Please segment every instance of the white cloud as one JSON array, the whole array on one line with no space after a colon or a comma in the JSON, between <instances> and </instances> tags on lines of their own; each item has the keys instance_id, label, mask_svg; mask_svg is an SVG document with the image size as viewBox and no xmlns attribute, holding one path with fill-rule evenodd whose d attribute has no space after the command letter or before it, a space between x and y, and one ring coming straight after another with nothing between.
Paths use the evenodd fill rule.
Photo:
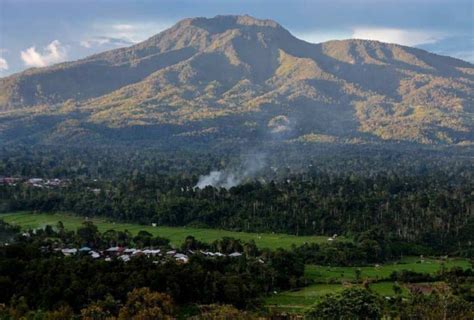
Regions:
<instances>
[{"instance_id":1,"label":"white cloud","mask_svg":"<svg viewBox=\"0 0 474 320\"><path fill-rule=\"evenodd\" d=\"M7 61L3 58L0 57L0 72L6 70L10 69L9 68Z\"/></svg>"},{"instance_id":2,"label":"white cloud","mask_svg":"<svg viewBox=\"0 0 474 320\"><path fill-rule=\"evenodd\" d=\"M48 65L64 61L67 57L66 49L58 40L54 40L44 48L42 52L37 51L35 47L33 46L21 52L21 58L26 66L41 67L48 66Z\"/></svg>"},{"instance_id":3,"label":"white cloud","mask_svg":"<svg viewBox=\"0 0 474 320\"><path fill-rule=\"evenodd\" d=\"M297 37L308 42L315 43L323 42L331 40L338 40L354 38L357 39L376 40L389 43L395 43L409 46L413 46L425 44L433 44L445 38L445 34L435 31L429 31L395 28L375 27L355 27L348 30L310 30L293 33Z\"/></svg>"},{"instance_id":4,"label":"white cloud","mask_svg":"<svg viewBox=\"0 0 474 320\"><path fill-rule=\"evenodd\" d=\"M114 29L118 31L127 31L134 30L136 27L130 24L116 24L112 26L113 28Z\"/></svg>"},{"instance_id":5,"label":"white cloud","mask_svg":"<svg viewBox=\"0 0 474 320\"><path fill-rule=\"evenodd\" d=\"M346 39L351 37L351 32L346 32L331 30L316 30L312 31L294 32L295 37L311 43L318 43L327 41L331 40L335 40Z\"/></svg>"},{"instance_id":6,"label":"white cloud","mask_svg":"<svg viewBox=\"0 0 474 320\"><path fill-rule=\"evenodd\" d=\"M417 45L435 43L445 37L441 32L430 31L414 30L406 29L388 28L366 27L357 27L353 29L352 38L372 40L376 40L389 43L393 43L410 46L415 46Z\"/></svg>"},{"instance_id":7,"label":"white cloud","mask_svg":"<svg viewBox=\"0 0 474 320\"><path fill-rule=\"evenodd\" d=\"M114 46L118 47L123 46L127 46L133 44L133 42L128 41L124 39L114 38L102 36L97 36L80 41L80 45L83 47L87 48L98 47L107 45L110 46Z\"/></svg>"},{"instance_id":8,"label":"white cloud","mask_svg":"<svg viewBox=\"0 0 474 320\"><path fill-rule=\"evenodd\" d=\"M119 39L125 42L136 43L145 40L151 36L156 34L170 27L174 23L165 21L163 22L143 22L102 24L95 27L97 29L96 36L108 38Z\"/></svg>"}]
</instances>

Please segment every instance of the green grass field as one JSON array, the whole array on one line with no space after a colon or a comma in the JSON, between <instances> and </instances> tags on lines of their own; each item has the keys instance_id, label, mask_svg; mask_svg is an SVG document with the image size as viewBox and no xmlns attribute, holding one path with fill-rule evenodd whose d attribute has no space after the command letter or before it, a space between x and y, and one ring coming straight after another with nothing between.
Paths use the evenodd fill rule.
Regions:
<instances>
[{"instance_id":1,"label":"green grass field","mask_svg":"<svg viewBox=\"0 0 474 320\"><path fill-rule=\"evenodd\" d=\"M315 284L302 288L301 290L287 291L275 294L266 299L265 304L267 308L282 311L293 313L303 313L308 308L317 302L320 297L330 293L336 293L343 290L346 286L341 284ZM386 282L370 283L370 289L383 296L395 296L393 289L394 282ZM408 293L407 289L402 287L402 295L406 295Z\"/></svg>"},{"instance_id":2,"label":"green grass field","mask_svg":"<svg viewBox=\"0 0 474 320\"><path fill-rule=\"evenodd\" d=\"M318 298L326 294L344 290L344 282L354 281L356 276L355 269L361 269L360 279L378 280L387 278L394 271L408 270L432 274L440 270L443 265L448 269L455 266L467 268L471 265L464 259L450 259L443 261L431 258L425 258L422 263L418 257L407 257L395 263L388 263L377 267L373 266L359 267L334 267L307 265L305 271L306 278L316 283L295 291L288 291L275 294L266 299L265 304L270 309L275 308L283 311L300 313L316 302ZM281 234L235 232L213 229L178 227L156 227L127 223L110 222L103 218L92 218L91 220L97 225L100 231L105 231L110 229L121 230L127 230L134 234L141 230L170 239L172 244L180 245L187 235L192 235L201 241L210 242L223 237L233 237L245 241L254 240L259 247L266 248L289 248L293 244L298 245L308 242L327 242L327 236L296 236ZM42 214L23 212L0 214L0 218L11 224L18 225L24 229L43 227L47 225L55 226L58 221L62 221L67 229L76 229L82 224L84 218L68 214ZM394 295L393 288L393 282L385 281L370 284L371 289L385 296ZM407 290L403 287L403 291L406 295Z\"/></svg>"},{"instance_id":3,"label":"green grass field","mask_svg":"<svg viewBox=\"0 0 474 320\"><path fill-rule=\"evenodd\" d=\"M355 280L356 274L356 269L360 270L360 275L361 279L380 280L389 277L392 272L404 270L433 274L440 270L443 266L448 269L455 267L468 268L470 265L468 260L464 259L457 259L451 258L446 261L439 260L431 258L424 258L422 262L419 257L406 257L401 260L394 263L389 263L381 265L377 267L373 266L359 267L333 267L309 265L306 268L305 272L307 277L317 282L328 283L332 282L351 281Z\"/></svg>"},{"instance_id":4,"label":"green grass field","mask_svg":"<svg viewBox=\"0 0 474 320\"><path fill-rule=\"evenodd\" d=\"M377 280L386 279L394 271L408 270L423 273L433 274L440 270L443 266L447 268L457 267L468 268L470 267L469 261L465 259L450 259L443 261L431 258L425 258L422 263L418 257L406 257L396 263L385 264L378 267L329 267L323 266L307 265L305 269L305 274L306 278L320 283L313 284L298 290L281 292L267 298L265 302L266 308L295 313L301 313L316 302L323 295L340 291L347 285L342 283L355 280L356 276L355 269L361 269L361 279ZM391 296L395 295L393 288L394 282L390 281L383 281L370 284L370 288L374 291L384 296ZM408 292L407 288L402 287L402 294L406 295Z\"/></svg>"},{"instance_id":5,"label":"green grass field","mask_svg":"<svg viewBox=\"0 0 474 320\"><path fill-rule=\"evenodd\" d=\"M326 294L337 292L342 290L343 286L339 284L317 284L305 287L300 290L291 291L287 291L275 294L266 299L265 304L269 309L278 309L279 311L283 311L299 313L304 311L308 307L314 304L318 298Z\"/></svg>"},{"instance_id":6,"label":"green grass field","mask_svg":"<svg viewBox=\"0 0 474 320\"><path fill-rule=\"evenodd\" d=\"M223 237L231 237L245 241L254 240L258 247L263 248L290 248L292 244L301 245L306 242L327 242L327 236L298 236L282 234L235 232L216 229L195 228L185 227L166 227L162 226L156 227L142 225L129 223L121 223L109 221L103 218L94 218L90 219L102 232L110 229L121 230L127 230L134 234L138 233L141 230L145 230L156 236L157 235L170 239L171 243L176 246L180 245L188 235L192 235L197 239L206 242L210 242ZM14 213L0 214L0 218L8 223L18 225L24 229L43 227L47 225L55 226L58 221L62 221L65 227L69 229L77 229L83 222L85 218L62 213L52 214L21 212Z\"/></svg>"}]
</instances>

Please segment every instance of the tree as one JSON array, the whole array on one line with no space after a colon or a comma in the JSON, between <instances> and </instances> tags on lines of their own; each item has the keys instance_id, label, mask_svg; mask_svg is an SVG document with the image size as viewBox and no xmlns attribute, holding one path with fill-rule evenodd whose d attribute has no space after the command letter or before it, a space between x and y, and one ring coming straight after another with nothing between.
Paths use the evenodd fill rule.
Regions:
<instances>
[{"instance_id":1,"label":"tree","mask_svg":"<svg viewBox=\"0 0 474 320\"><path fill-rule=\"evenodd\" d=\"M393 290L396 296L400 296L402 293L403 292L401 286L396 282L395 282L392 287Z\"/></svg>"},{"instance_id":2,"label":"tree","mask_svg":"<svg viewBox=\"0 0 474 320\"><path fill-rule=\"evenodd\" d=\"M143 247L150 246L151 244L151 240L153 236L152 234L146 231L141 230L138 233L133 239L135 245L142 248Z\"/></svg>"},{"instance_id":3,"label":"tree","mask_svg":"<svg viewBox=\"0 0 474 320\"><path fill-rule=\"evenodd\" d=\"M409 299L401 305L400 310L401 319L467 319L474 319L474 304L465 300L458 296L453 295L450 289L445 285L440 285L435 288L431 294L424 294L419 291L413 291L411 294Z\"/></svg>"},{"instance_id":4,"label":"tree","mask_svg":"<svg viewBox=\"0 0 474 320\"><path fill-rule=\"evenodd\" d=\"M123 307L120 310L118 319L123 320L133 319L136 320L171 319L173 319L174 305L172 299L169 295L157 292L153 292L148 288L137 288L127 294L127 301Z\"/></svg>"},{"instance_id":5,"label":"tree","mask_svg":"<svg viewBox=\"0 0 474 320\"><path fill-rule=\"evenodd\" d=\"M73 310L68 306L63 306L58 309L53 311L50 311L46 313L44 319L47 320L58 320L73 319L73 314L74 316Z\"/></svg>"},{"instance_id":6,"label":"tree","mask_svg":"<svg viewBox=\"0 0 474 320\"><path fill-rule=\"evenodd\" d=\"M317 304L311 308L307 315L308 319L380 319L382 315L383 304L379 296L376 295L365 289L353 287L345 290L337 294L330 294L323 296Z\"/></svg>"},{"instance_id":7,"label":"tree","mask_svg":"<svg viewBox=\"0 0 474 320\"><path fill-rule=\"evenodd\" d=\"M114 315L116 315L118 311L119 306L119 302L114 299L112 295L108 294L104 300L100 300L90 304L85 308L81 309L81 320L111 320L116 319Z\"/></svg>"},{"instance_id":8,"label":"tree","mask_svg":"<svg viewBox=\"0 0 474 320\"><path fill-rule=\"evenodd\" d=\"M204 305L200 307L200 314L197 316L189 318L191 320L247 320L254 319L256 318L243 311L238 310L238 309L231 305Z\"/></svg>"},{"instance_id":9,"label":"tree","mask_svg":"<svg viewBox=\"0 0 474 320\"><path fill-rule=\"evenodd\" d=\"M92 246L95 245L98 235L98 230L97 226L94 225L92 221L84 221L82 227L78 228L77 233L77 234L79 238L84 244Z\"/></svg>"},{"instance_id":10,"label":"tree","mask_svg":"<svg viewBox=\"0 0 474 320\"><path fill-rule=\"evenodd\" d=\"M359 283L361 279L362 270L360 268L356 268L355 271L355 279L357 283Z\"/></svg>"}]
</instances>

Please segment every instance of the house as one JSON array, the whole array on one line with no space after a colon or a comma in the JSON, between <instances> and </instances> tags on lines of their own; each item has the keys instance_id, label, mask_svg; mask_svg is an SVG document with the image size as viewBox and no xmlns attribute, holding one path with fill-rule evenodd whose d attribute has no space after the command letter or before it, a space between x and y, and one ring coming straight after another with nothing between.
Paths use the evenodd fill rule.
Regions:
<instances>
[{"instance_id":1,"label":"house","mask_svg":"<svg viewBox=\"0 0 474 320\"><path fill-rule=\"evenodd\" d=\"M75 248L66 248L61 250L61 252L64 254L62 255L68 256L76 254L79 251Z\"/></svg>"},{"instance_id":2,"label":"house","mask_svg":"<svg viewBox=\"0 0 474 320\"><path fill-rule=\"evenodd\" d=\"M51 186L56 187L60 186L61 182L61 180L56 178L54 179L47 180L45 184Z\"/></svg>"},{"instance_id":3,"label":"house","mask_svg":"<svg viewBox=\"0 0 474 320\"><path fill-rule=\"evenodd\" d=\"M107 254L112 255L117 255L121 254L124 250L124 248L120 247L111 247L105 250Z\"/></svg>"},{"instance_id":4,"label":"house","mask_svg":"<svg viewBox=\"0 0 474 320\"><path fill-rule=\"evenodd\" d=\"M20 180L20 178L4 177L0 177L0 184L5 185L10 185L15 186L17 182L21 181Z\"/></svg>"},{"instance_id":5,"label":"house","mask_svg":"<svg viewBox=\"0 0 474 320\"><path fill-rule=\"evenodd\" d=\"M180 262L187 263L189 261L189 257L187 255L179 253L178 253L174 255L175 260Z\"/></svg>"},{"instance_id":6,"label":"house","mask_svg":"<svg viewBox=\"0 0 474 320\"><path fill-rule=\"evenodd\" d=\"M95 259L100 258L100 254L98 252L94 251L90 250L92 251L89 251L89 253L93 259Z\"/></svg>"},{"instance_id":7,"label":"house","mask_svg":"<svg viewBox=\"0 0 474 320\"><path fill-rule=\"evenodd\" d=\"M152 249L146 249L142 251L144 254L149 255L153 255L153 256L157 255L162 251L159 249L154 250ZM167 254L169 254L168 252Z\"/></svg>"},{"instance_id":8,"label":"house","mask_svg":"<svg viewBox=\"0 0 474 320\"><path fill-rule=\"evenodd\" d=\"M242 253L236 252L229 254L229 257L238 257L242 256Z\"/></svg>"},{"instance_id":9,"label":"house","mask_svg":"<svg viewBox=\"0 0 474 320\"><path fill-rule=\"evenodd\" d=\"M119 260L120 259L125 262L131 261L129 260L131 259L129 255L124 254L124 255L119 256Z\"/></svg>"},{"instance_id":10,"label":"house","mask_svg":"<svg viewBox=\"0 0 474 320\"><path fill-rule=\"evenodd\" d=\"M43 183L43 179L41 178L30 178L28 181L28 183L34 185L38 184L42 184Z\"/></svg>"}]
</instances>

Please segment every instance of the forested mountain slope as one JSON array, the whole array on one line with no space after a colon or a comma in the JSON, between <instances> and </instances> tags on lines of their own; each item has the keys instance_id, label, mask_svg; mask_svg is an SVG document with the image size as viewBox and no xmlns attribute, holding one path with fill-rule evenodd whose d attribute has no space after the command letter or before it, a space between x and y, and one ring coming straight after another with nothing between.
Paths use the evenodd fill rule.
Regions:
<instances>
[{"instance_id":1,"label":"forested mountain slope","mask_svg":"<svg viewBox=\"0 0 474 320\"><path fill-rule=\"evenodd\" d=\"M37 143L92 142L144 141L155 144L165 140L188 144L199 141L205 144L258 138L263 141L284 141L292 143L377 143L387 141L414 142L424 144L471 144L473 140L474 106L474 66L467 62L400 45L363 40L345 40L311 44L296 38L276 22L244 16L218 16L210 19L200 18L187 19L139 44L94 55L78 61L68 62L45 68L30 69L24 72L0 79L0 142L25 141Z\"/></svg>"}]
</instances>

